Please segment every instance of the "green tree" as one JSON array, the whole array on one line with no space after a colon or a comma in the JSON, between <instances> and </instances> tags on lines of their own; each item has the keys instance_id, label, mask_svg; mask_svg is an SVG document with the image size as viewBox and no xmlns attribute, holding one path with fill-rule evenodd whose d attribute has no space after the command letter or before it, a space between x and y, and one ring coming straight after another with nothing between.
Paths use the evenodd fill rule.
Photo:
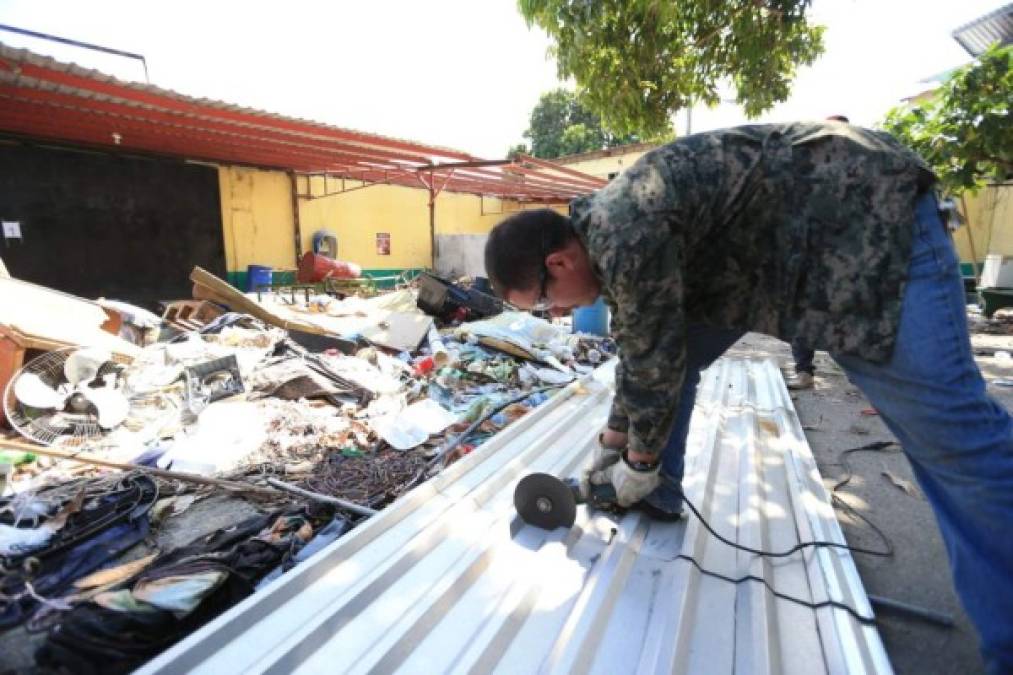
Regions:
<instances>
[{"instance_id":1,"label":"green tree","mask_svg":"<svg viewBox=\"0 0 1013 675\"><path fill-rule=\"evenodd\" d=\"M951 194L958 194L966 190L973 191L988 181L1002 181L1013 173L1013 126L1010 109L1013 104L1013 45L1002 48L995 46L971 64L955 72L928 100L891 109L881 126L924 158L938 175L943 190Z\"/></svg>"},{"instance_id":2,"label":"green tree","mask_svg":"<svg viewBox=\"0 0 1013 675\"><path fill-rule=\"evenodd\" d=\"M518 155L525 154L525 155L530 154L529 149L525 143L520 143L510 147L507 152L506 158L512 160L516 159Z\"/></svg>"},{"instance_id":3,"label":"green tree","mask_svg":"<svg viewBox=\"0 0 1013 675\"><path fill-rule=\"evenodd\" d=\"M530 154L542 158L552 158L616 146L639 141L638 137L632 134L615 135L603 130L599 117L584 107L573 92L561 88L543 94L531 112L528 129L523 134L530 142ZM515 156L518 151L528 152L522 144L511 148L507 157Z\"/></svg>"},{"instance_id":4,"label":"green tree","mask_svg":"<svg viewBox=\"0 0 1013 675\"><path fill-rule=\"evenodd\" d=\"M672 114L695 101L715 106L719 101L718 85L729 81L736 89L736 100L752 118L788 97L798 64L810 65L823 52L822 27L809 25L806 13L812 0L519 0L519 8L529 25L539 25L553 40L560 79L574 78L584 106L601 116L604 127L618 133L664 134L670 131Z\"/></svg>"}]
</instances>

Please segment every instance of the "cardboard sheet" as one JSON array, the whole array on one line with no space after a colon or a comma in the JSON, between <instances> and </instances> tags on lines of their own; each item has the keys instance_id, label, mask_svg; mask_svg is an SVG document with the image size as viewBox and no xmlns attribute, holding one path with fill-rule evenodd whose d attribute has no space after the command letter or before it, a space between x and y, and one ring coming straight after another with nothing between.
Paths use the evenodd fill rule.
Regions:
<instances>
[{"instance_id":1,"label":"cardboard sheet","mask_svg":"<svg viewBox=\"0 0 1013 675\"><path fill-rule=\"evenodd\" d=\"M103 329L104 325L110 326L114 323L104 309L95 302L24 281L8 278L0 278L0 325L6 329L6 335L23 347L52 350L71 346L91 346L105 349L124 360L131 359L140 352L140 348L114 334Z\"/></svg>"}]
</instances>

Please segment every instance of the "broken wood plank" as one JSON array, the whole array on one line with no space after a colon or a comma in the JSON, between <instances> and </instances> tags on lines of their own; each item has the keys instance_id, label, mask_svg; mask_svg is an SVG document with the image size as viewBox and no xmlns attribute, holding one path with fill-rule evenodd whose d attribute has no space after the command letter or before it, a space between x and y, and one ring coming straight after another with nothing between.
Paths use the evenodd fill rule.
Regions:
<instances>
[{"instance_id":1,"label":"broken wood plank","mask_svg":"<svg viewBox=\"0 0 1013 675\"><path fill-rule=\"evenodd\" d=\"M203 300L209 300L226 306L235 311L249 314L267 323L289 330L293 329L316 334L328 334L323 328L310 323L293 320L271 311L239 291L221 279L198 266L191 273L190 278L194 283L194 297Z\"/></svg>"}]
</instances>

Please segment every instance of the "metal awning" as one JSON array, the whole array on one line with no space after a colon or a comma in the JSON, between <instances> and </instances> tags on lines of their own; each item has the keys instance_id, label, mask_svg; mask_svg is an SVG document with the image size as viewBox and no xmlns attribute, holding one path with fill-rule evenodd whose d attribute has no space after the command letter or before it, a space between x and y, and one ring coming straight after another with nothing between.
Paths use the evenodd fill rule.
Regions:
<instances>
[{"instance_id":1,"label":"metal awning","mask_svg":"<svg viewBox=\"0 0 1013 675\"><path fill-rule=\"evenodd\" d=\"M440 475L406 495L366 523L141 668L138 673L559 673L891 673L891 668L851 554L846 549L808 548L784 558L758 558L717 541L693 516L676 523L658 523L635 511L619 518L580 507L574 528L547 532L526 525L515 515L511 493L520 478L533 470L571 476L579 470L610 410L612 372L606 365L591 382L573 384ZM685 492L720 534L745 546L780 551L806 541L845 541L779 371L772 361L721 360L705 372L692 422L686 460ZM753 577L739 584L701 573L701 569L733 578Z\"/></svg>"},{"instance_id":2,"label":"metal awning","mask_svg":"<svg viewBox=\"0 0 1013 675\"><path fill-rule=\"evenodd\" d=\"M109 75L0 44L0 132L48 141L70 143L111 150L156 154L209 162L244 165L428 189L432 194L445 190L532 202L561 203L604 186L605 181L552 163L523 156L515 160L485 160L460 151L351 130L205 99L196 99L150 85L120 81Z\"/></svg>"},{"instance_id":3,"label":"metal awning","mask_svg":"<svg viewBox=\"0 0 1013 675\"><path fill-rule=\"evenodd\" d=\"M978 57L994 44L1006 45L1013 41L1013 3L1009 3L954 30L952 36L971 56Z\"/></svg>"}]
</instances>

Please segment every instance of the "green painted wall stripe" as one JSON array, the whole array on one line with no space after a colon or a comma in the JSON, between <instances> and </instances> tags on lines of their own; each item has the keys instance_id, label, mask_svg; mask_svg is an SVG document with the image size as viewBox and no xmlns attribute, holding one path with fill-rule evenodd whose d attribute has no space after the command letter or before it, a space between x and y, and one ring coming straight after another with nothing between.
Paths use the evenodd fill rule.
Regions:
<instances>
[{"instance_id":1,"label":"green painted wall stripe","mask_svg":"<svg viewBox=\"0 0 1013 675\"><path fill-rule=\"evenodd\" d=\"M423 268L387 268L385 269L369 269L363 270L363 276L375 278L397 277L405 273L412 279L427 269ZM227 272L226 282L245 293L248 274L246 270ZM274 271L273 276L274 283L295 284L295 271ZM392 288L395 284L395 279L391 278L376 282L379 288Z\"/></svg>"}]
</instances>

